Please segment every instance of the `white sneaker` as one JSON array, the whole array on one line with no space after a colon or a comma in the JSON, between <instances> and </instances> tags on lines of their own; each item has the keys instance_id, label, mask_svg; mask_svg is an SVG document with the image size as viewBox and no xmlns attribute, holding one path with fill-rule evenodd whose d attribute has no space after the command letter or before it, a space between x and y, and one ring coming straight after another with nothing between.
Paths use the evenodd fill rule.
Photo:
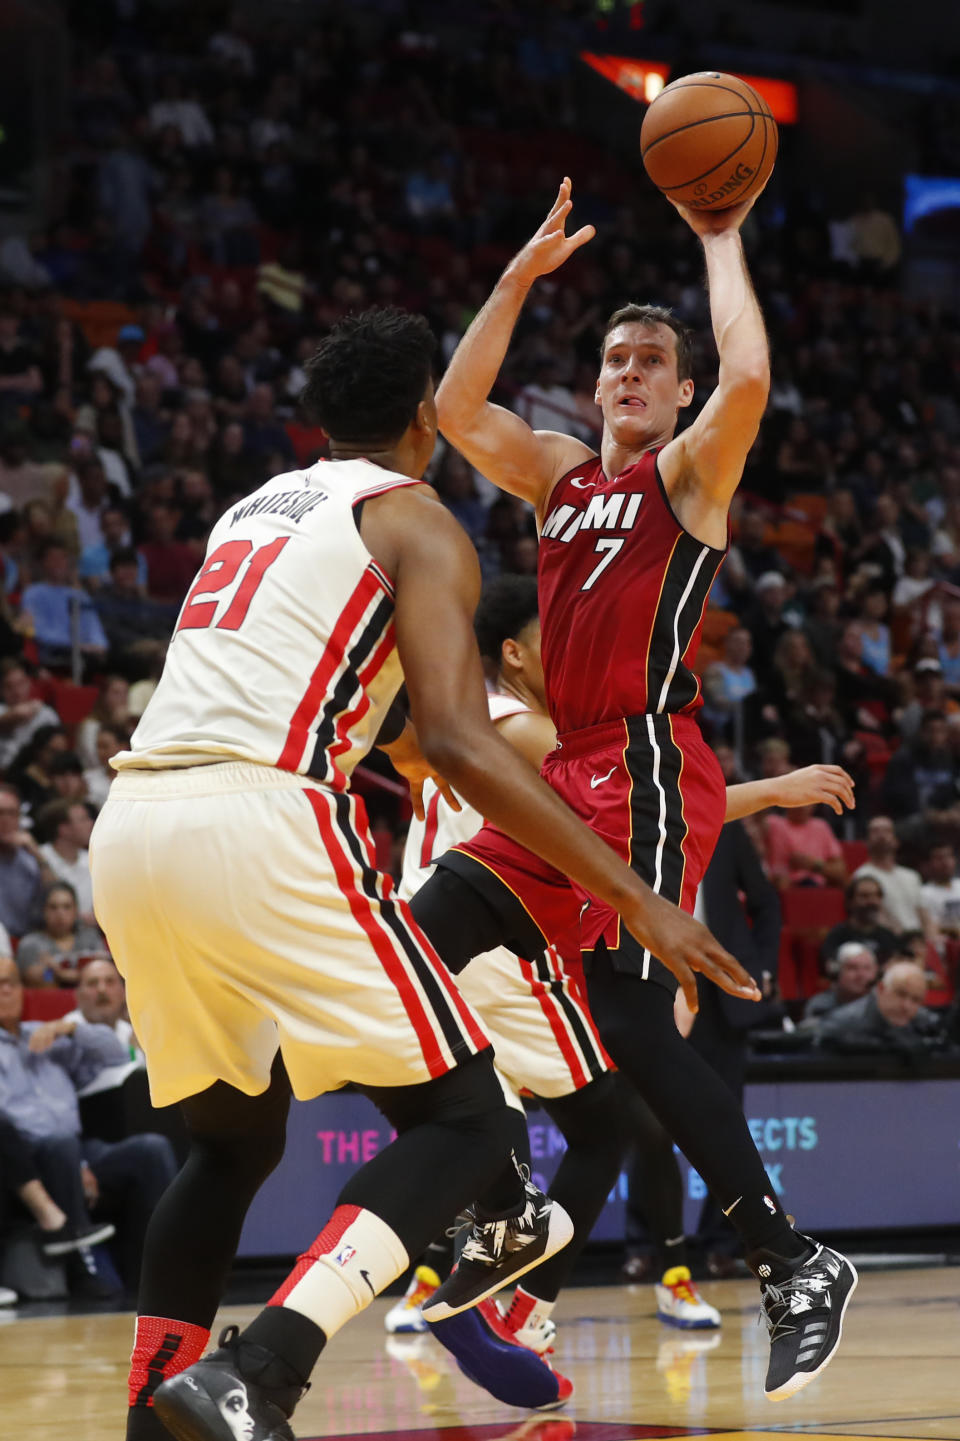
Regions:
<instances>
[{"instance_id":1,"label":"white sneaker","mask_svg":"<svg viewBox=\"0 0 960 1441\"><path fill-rule=\"evenodd\" d=\"M391 1335L427 1332L428 1327L420 1309L423 1302L433 1295L441 1283L438 1274L429 1266L421 1265L416 1268L405 1294L387 1313L384 1319L385 1330Z\"/></svg>"},{"instance_id":2,"label":"white sneaker","mask_svg":"<svg viewBox=\"0 0 960 1441\"><path fill-rule=\"evenodd\" d=\"M721 1317L719 1312L704 1301L692 1280L690 1270L686 1266L670 1268L655 1286L658 1319L668 1324L684 1329L715 1329L721 1327Z\"/></svg>"},{"instance_id":3,"label":"white sneaker","mask_svg":"<svg viewBox=\"0 0 960 1441\"><path fill-rule=\"evenodd\" d=\"M17 1292L5 1287L0 1287L0 1306L11 1306L16 1305L19 1299Z\"/></svg>"}]
</instances>

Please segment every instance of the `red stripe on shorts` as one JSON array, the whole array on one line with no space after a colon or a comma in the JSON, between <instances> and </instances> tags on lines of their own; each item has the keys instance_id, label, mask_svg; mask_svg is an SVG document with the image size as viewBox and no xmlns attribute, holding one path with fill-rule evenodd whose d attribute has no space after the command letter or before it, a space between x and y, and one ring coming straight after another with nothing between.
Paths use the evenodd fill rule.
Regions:
<instances>
[{"instance_id":1,"label":"red stripe on shorts","mask_svg":"<svg viewBox=\"0 0 960 1441\"><path fill-rule=\"evenodd\" d=\"M302 760L310 735L310 727L318 714L330 681L343 659L350 639L373 598L381 592L381 583L374 573L367 569L344 608L291 720L287 739L277 765L281 769L296 771Z\"/></svg>"},{"instance_id":2,"label":"red stripe on shorts","mask_svg":"<svg viewBox=\"0 0 960 1441\"><path fill-rule=\"evenodd\" d=\"M424 1062L432 1078L445 1074L449 1066L442 1056L434 1030L403 962L394 948L393 939L377 917L369 899L358 889L352 860L344 850L332 822L325 796L307 789L305 795L315 813L322 839L333 865L338 884L347 900L354 918L366 933L385 971L397 990L419 1042Z\"/></svg>"},{"instance_id":3,"label":"red stripe on shorts","mask_svg":"<svg viewBox=\"0 0 960 1441\"><path fill-rule=\"evenodd\" d=\"M456 986L447 968L425 935L417 925L406 902L397 900L397 908L413 939L434 971L437 978L446 991L475 1048L480 1051L489 1045L488 1038L476 1024L472 1011ZM375 849L366 820L366 813L361 800L358 796L356 803L362 817L362 822L357 831L366 850L372 867L376 870ZM392 885L391 877L385 877L388 890Z\"/></svg>"},{"instance_id":4,"label":"red stripe on shorts","mask_svg":"<svg viewBox=\"0 0 960 1441\"><path fill-rule=\"evenodd\" d=\"M543 982L536 976L531 962L522 958L518 958L521 971L532 993L538 1001L571 1074L575 1087L579 1090L591 1078L586 1074L553 996Z\"/></svg>"}]
</instances>

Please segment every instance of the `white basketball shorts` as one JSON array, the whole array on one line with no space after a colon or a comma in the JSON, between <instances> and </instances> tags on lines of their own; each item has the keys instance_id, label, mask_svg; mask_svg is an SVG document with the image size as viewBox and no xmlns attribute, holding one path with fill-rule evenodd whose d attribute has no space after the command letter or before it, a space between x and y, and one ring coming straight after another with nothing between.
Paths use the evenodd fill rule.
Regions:
<instances>
[{"instance_id":1,"label":"white basketball shorts","mask_svg":"<svg viewBox=\"0 0 960 1441\"><path fill-rule=\"evenodd\" d=\"M307 1099L350 1082L379 1086L416 1084L443 1074L489 1043L480 1023L402 903L391 894L392 882L378 872L362 800L285 772L247 763L223 763L166 771L124 770L117 776L93 830L90 853L96 915L127 985L128 1011L147 1060L153 1102L160 1107L197 1094L219 1079L252 1096L264 1092L279 1045L296 1097Z\"/></svg>"},{"instance_id":2,"label":"white basketball shorts","mask_svg":"<svg viewBox=\"0 0 960 1441\"><path fill-rule=\"evenodd\" d=\"M549 1099L571 1094L614 1067L603 1047L588 1008L568 976L555 949L551 947L534 962L522 960L503 947L477 956L456 978L462 994L476 1010L494 1046L496 1067L513 1087Z\"/></svg>"}]
</instances>

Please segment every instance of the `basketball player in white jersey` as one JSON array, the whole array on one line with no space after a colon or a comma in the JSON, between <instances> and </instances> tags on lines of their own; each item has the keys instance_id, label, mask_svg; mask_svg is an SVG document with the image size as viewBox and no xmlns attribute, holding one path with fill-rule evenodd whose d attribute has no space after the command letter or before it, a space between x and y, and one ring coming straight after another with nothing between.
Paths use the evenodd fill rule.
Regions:
<instances>
[{"instance_id":1,"label":"basketball player in white jersey","mask_svg":"<svg viewBox=\"0 0 960 1441\"><path fill-rule=\"evenodd\" d=\"M514 1092L524 1089L538 1097L568 1144L550 1191L574 1220L574 1240L519 1285L508 1311L502 1316L495 1301L480 1303L482 1317L493 1336L516 1340L543 1355L556 1333L550 1315L615 1181L642 1102L624 1076L616 1090L612 1069L587 1008L553 946L535 961L523 960L503 947L474 958L456 977L461 991L478 1013L495 1046L496 1066ZM495 674L495 689L488 694L489 715L503 737L537 770L557 739L548 714L541 658L537 581L534 577L502 576L485 589L474 620L481 656ZM705 1302L692 1281L685 1253L682 1214L673 1214L669 1199L680 1189L672 1146L667 1144L663 1161L674 1173L666 1180L650 1177L649 1211L664 1214L665 1274L655 1289L659 1319L686 1329L719 1327L720 1314ZM404 853L400 895L411 899L434 871L434 859L478 831L483 818L468 804L456 810L429 779L424 787L424 815L411 821ZM837 813L854 804L852 780L841 767L815 765L783 777L727 787L727 820L771 807L829 803ZM503 1375L503 1351L491 1347L487 1357L483 1331L463 1317L433 1325L434 1333L496 1397L517 1403L517 1381ZM523 1379L533 1396L543 1394L543 1381L532 1372ZM557 1376L558 1400L573 1393L570 1381ZM518 1156L529 1166L529 1146L521 1152L522 1136L516 1143ZM647 1130L659 1132L658 1123L648 1114ZM649 1156L649 1170L655 1170L660 1154Z\"/></svg>"},{"instance_id":2,"label":"basketball player in white jersey","mask_svg":"<svg viewBox=\"0 0 960 1441\"><path fill-rule=\"evenodd\" d=\"M404 678L424 754L468 802L620 911L628 927L670 965L695 1004L694 969L749 999L758 995L752 981L701 925L655 895L549 791L490 725L471 621L480 583L475 553L460 528L419 481L435 445L436 421L430 366L434 340L424 320L390 309L348 318L325 339L310 365L304 402L331 438L331 461L275 478L222 516L211 533L205 563L184 602L159 685L131 741L93 835L91 853L96 910L126 982L130 1014L145 1052L155 1103L182 1102L192 1141L190 1158L153 1215L146 1244L130 1385L129 1441L155 1441L166 1427L180 1441L218 1441L225 1434L216 1400L226 1379L245 1389L255 1441L292 1437L288 1419L326 1340L400 1274L455 1211L482 1195L458 1272L441 1289L450 1312L472 1304L547 1255L569 1236L568 1218L519 1178L510 1150L510 1123L482 1028L385 878L377 873L363 806L348 790L351 771L390 723L390 707ZM331 1219L269 1304L242 1334L228 1329L213 1356L200 1360L249 1203L282 1152L288 1096L311 1097L351 1081L371 1096L396 1128L398 1139L347 1182Z\"/></svg>"}]
</instances>

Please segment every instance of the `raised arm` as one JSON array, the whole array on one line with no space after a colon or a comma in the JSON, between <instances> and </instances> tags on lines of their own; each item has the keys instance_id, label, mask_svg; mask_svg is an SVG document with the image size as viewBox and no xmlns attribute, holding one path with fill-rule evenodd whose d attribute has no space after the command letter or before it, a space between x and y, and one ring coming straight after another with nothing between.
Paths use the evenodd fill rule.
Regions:
<instances>
[{"instance_id":1,"label":"raised arm","mask_svg":"<svg viewBox=\"0 0 960 1441\"><path fill-rule=\"evenodd\" d=\"M540 507L557 479L578 462L594 455L588 446L570 436L550 431L534 431L513 412L491 403L488 398L507 353L512 335L532 283L540 276L555 270L596 232L587 225L568 238L564 228L572 205L569 179L564 179L554 206L534 236L510 262L487 301L461 339L436 394L439 429L470 463L496 485Z\"/></svg>"},{"instance_id":2,"label":"raised arm","mask_svg":"<svg viewBox=\"0 0 960 1441\"><path fill-rule=\"evenodd\" d=\"M697 922L653 893L536 775L531 767L497 732L490 721L472 621L479 590L479 569L472 546L459 526L427 492L394 491L366 503L360 528L365 545L396 580L395 630L413 717L424 754L467 802L521 843L615 908L642 945L649 947L677 976L695 1010L697 993L692 971L701 971L733 993L756 999L755 990L745 971Z\"/></svg>"},{"instance_id":3,"label":"raised arm","mask_svg":"<svg viewBox=\"0 0 960 1441\"><path fill-rule=\"evenodd\" d=\"M680 520L695 535L721 548L726 542L726 512L740 480L747 455L755 439L766 406L770 381L769 353L765 327L744 256L740 230L754 201L719 212L698 212L676 207L701 241L704 250L712 323L719 356L719 384L694 423L665 447L660 458L661 477Z\"/></svg>"}]
</instances>

